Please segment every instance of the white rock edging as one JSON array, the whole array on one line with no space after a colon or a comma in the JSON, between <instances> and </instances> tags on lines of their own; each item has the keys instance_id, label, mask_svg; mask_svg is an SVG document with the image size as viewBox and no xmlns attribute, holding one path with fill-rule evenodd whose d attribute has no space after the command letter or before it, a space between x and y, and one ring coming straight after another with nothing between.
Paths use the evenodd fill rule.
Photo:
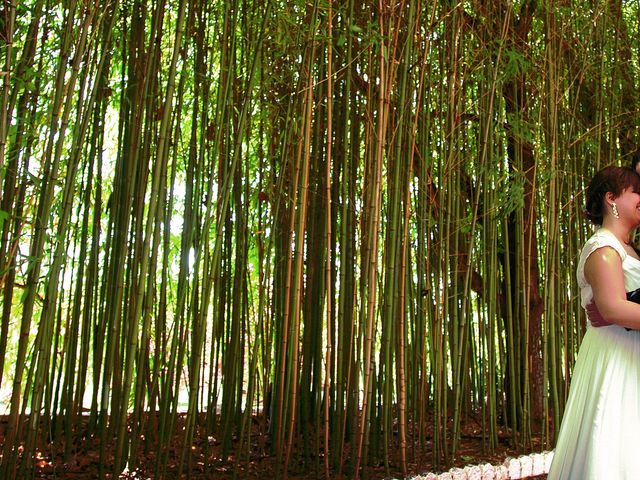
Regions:
<instances>
[{"instance_id":1,"label":"white rock edging","mask_svg":"<svg viewBox=\"0 0 640 480\"><path fill-rule=\"evenodd\" d=\"M518 458L507 458L502 465L496 466L487 463L475 466L468 466L464 468L453 468L446 472L440 474L430 473L413 477L411 480L509 480L524 479L541 475L547 474L549 471L554 452L552 451L545 451L545 452L519 456Z\"/></svg>"}]
</instances>

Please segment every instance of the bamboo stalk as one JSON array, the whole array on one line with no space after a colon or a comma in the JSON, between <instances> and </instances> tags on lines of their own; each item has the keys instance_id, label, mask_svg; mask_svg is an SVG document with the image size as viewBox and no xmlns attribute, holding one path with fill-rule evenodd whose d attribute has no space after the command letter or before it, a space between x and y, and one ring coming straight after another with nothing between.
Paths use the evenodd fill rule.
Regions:
<instances>
[{"instance_id":1,"label":"bamboo stalk","mask_svg":"<svg viewBox=\"0 0 640 480\"><path fill-rule=\"evenodd\" d=\"M333 280L331 259L332 255L332 207L331 174L333 135L333 20L333 10L332 1L329 0L327 16L328 29L327 56L327 130L325 172L325 191L326 213L325 217L326 241L327 250L325 263L326 305L326 343L324 381L323 393L324 397L324 446L324 475L327 480L331 479L330 460L330 432L331 374L333 362L332 347L333 342L332 327L332 304L333 290L332 286Z\"/></svg>"}]
</instances>

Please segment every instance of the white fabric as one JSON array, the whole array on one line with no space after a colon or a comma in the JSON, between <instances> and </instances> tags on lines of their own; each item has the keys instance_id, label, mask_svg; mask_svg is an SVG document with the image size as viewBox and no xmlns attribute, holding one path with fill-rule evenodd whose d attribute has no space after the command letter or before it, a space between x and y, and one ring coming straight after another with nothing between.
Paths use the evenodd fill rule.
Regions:
<instances>
[{"instance_id":1,"label":"white fabric","mask_svg":"<svg viewBox=\"0 0 640 480\"><path fill-rule=\"evenodd\" d=\"M583 248L580 257L577 270L578 285L581 291L581 304L583 308L590 303L593 297L593 292L591 287L587 282L584 273L585 263L591 254L600 248L609 246L614 248L621 257L623 264L623 271L626 267L633 271L634 264L639 262L633 257L629 256L614 234L604 228L600 228L597 232L588 239ZM640 283L640 270L638 270L637 277L633 276L628 279L631 284L627 285L627 276L625 272L625 285L626 291L635 290L638 286L632 287L636 283Z\"/></svg>"},{"instance_id":2,"label":"white fabric","mask_svg":"<svg viewBox=\"0 0 640 480\"><path fill-rule=\"evenodd\" d=\"M548 477L549 480L562 479L584 480L597 479L635 480L640 478L640 330L629 331L616 325L601 327L588 327L581 344L572 377L569 396L557 441L555 453ZM588 256L599 248L611 245L621 256L626 291L640 289L640 261L626 253L620 243L612 233L601 228L586 243L580 258L577 272L583 307L591 301L593 293L584 276L584 265Z\"/></svg>"}]
</instances>

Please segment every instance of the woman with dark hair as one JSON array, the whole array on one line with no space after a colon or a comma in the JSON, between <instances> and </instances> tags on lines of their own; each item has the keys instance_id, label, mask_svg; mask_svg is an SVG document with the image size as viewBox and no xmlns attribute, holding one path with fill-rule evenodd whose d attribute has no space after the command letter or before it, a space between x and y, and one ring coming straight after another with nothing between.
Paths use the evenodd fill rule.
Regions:
<instances>
[{"instance_id":1,"label":"woman with dark hair","mask_svg":"<svg viewBox=\"0 0 640 480\"><path fill-rule=\"evenodd\" d=\"M594 176L587 190L585 212L588 218L599 228L583 247L577 269L578 284L581 291L581 303L588 313L588 327L581 344L572 377L570 390L548 479L640 479L640 304L627 300L627 293L640 288L640 256L630 243L631 232L640 225L640 177L631 168L605 167Z\"/></svg>"}]
</instances>

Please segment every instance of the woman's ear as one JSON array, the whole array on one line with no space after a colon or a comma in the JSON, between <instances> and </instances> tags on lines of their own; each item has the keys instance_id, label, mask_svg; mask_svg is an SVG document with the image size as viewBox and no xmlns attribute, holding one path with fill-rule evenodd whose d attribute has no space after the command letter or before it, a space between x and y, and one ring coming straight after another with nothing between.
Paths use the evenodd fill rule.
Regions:
<instances>
[{"instance_id":1,"label":"woman's ear","mask_svg":"<svg viewBox=\"0 0 640 480\"><path fill-rule=\"evenodd\" d=\"M614 202L615 204L615 197L613 193L611 192L607 192L605 195L605 199L607 203L611 206Z\"/></svg>"}]
</instances>

